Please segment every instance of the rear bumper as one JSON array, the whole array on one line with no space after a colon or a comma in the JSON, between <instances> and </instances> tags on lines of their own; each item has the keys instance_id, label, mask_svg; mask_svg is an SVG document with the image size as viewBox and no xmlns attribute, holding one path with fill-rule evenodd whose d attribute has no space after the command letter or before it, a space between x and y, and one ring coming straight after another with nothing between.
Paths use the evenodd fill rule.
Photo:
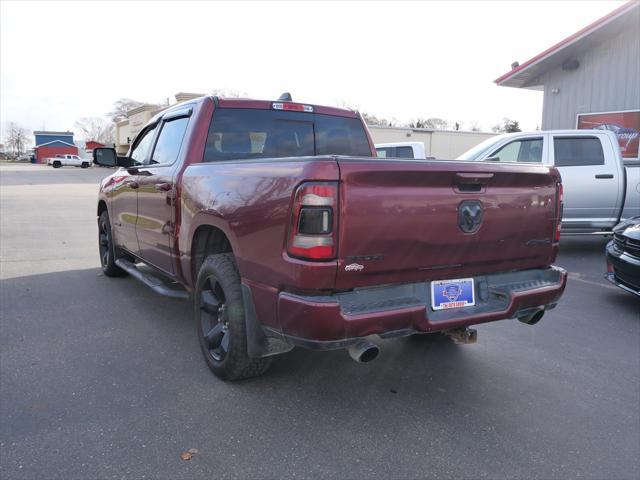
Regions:
<instances>
[{"instance_id":1,"label":"rear bumper","mask_svg":"<svg viewBox=\"0 0 640 480\"><path fill-rule=\"evenodd\" d=\"M604 278L624 290L634 294L640 297L640 260L617 249L613 241L606 245L606 258L608 266L608 271Z\"/></svg>"},{"instance_id":2,"label":"rear bumper","mask_svg":"<svg viewBox=\"0 0 640 480\"><path fill-rule=\"evenodd\" d=\"M549 310L555 306L566 285L567 271L557 267L546 268L489 275L475 277L476 305L472 307L435 311L431 309L430 282L364 288L328 296L302 296L284 292L279 294L277 310L281 332L267 330L268 335L281 337L290 344L321 350L342 348L365 336L376 335L384 338L438 331L511 318L524 317L540 310Z\"/></svg>"}]
</instances>

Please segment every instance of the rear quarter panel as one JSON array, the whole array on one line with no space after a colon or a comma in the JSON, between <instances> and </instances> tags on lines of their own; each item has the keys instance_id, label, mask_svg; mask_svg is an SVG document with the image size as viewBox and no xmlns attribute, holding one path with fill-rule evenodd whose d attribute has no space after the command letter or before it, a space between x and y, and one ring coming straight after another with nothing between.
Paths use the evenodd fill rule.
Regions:
<instances>
[{"instance_id":1,"label":"rear quarter panel","mask_svg":"<svg viewBox=\"0 0 640 480\"><path fill-rule=\"evenodd\" d=\"M231 243L243 281L251 286L259 318L267 325L275 316L277 292L284 289L297 291L332 289L335 283L336 262L306 262L289 257L286 252L286 239L290 221L292 196L300 182L312 180L337 181L340 176L335 158L312 158L244 160L192 165L185 170L182 179L181 204L181 227L179 237L181 266L185 276L185 281L192 286L196 275L192 263L192 240L198 228L205 225L216 227L223 231Z\"/></svg>"}]
</instances>

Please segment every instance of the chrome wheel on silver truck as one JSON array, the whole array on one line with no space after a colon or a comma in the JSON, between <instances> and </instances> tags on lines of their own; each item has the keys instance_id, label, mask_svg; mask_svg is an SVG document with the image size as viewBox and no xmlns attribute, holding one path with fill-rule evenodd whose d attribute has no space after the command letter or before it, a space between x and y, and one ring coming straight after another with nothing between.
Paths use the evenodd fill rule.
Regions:
<instances>
[{"instance_id":1,"label":"chrome wheel on silver truck","mask_svg":"<svg viewBox=\"0 0 640 480\"><path fill-rule=\"evenodd\" d=\"M237 380L261 375L267 370L271 362L271 358L249 358L247 351L247 342L244 307L242 300L240 277L232 254L227 253L208 256L204 261L199 273L194 294L194 307L197 333L201 349L208 366L217 376L225 380Z\"/></svg>"}]
</instances>

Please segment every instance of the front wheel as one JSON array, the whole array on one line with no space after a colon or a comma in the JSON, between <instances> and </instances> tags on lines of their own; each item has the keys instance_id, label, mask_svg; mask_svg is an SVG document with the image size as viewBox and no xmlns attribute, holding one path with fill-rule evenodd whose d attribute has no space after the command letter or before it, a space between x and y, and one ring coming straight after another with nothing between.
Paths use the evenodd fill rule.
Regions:
<instances>
[{"instance_id":1,"label":"front wheel","mask_svg":"<svg viewBox=\"0 0 640 480\"><path fill-rule=\"evenodd\" d=\"M215 375L224 380L238 380L258 376L266 372L271 363L271 358L249 358L247 351L247 343L245 315L242 297L240 277L232 254L226 253L208 256L203 263L198 275L194 297L195 322L200 346L206 362Z\"/></svg>"},{"instance_id":2,"label":"front wheel","mask_svg":"<svg viewBox=\"0 0 640 480\"><path fill-rule=\"evenodd\" d=\"M57 161L56 161L54 162L53 163L53 168L59 168L61 167L61 163Z\"/></svg>"},{"instance_id":3,"label":"front wheel","mask_svg":"<svg viewBox=\"0 0 640 480\"><path fill-rule=\"evenodd\" d=\"M116 259L115 250L109 218L108 212L105 209L100 215L98 220L99 232L99 249L102 271L106 276L113 277L125 276L126 272L116 265L115 261Z\"/></svg>"}]
</instances>

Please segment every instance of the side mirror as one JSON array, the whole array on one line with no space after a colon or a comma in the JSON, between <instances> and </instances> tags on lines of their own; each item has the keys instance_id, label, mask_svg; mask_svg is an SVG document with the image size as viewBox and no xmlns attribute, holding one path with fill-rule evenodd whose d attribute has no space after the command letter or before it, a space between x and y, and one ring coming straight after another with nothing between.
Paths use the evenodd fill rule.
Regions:
<instances>
[{"instance_id":1,"label":"side mirror","mask_svg":"<svg viewBox=\"0 0 640 480\"><path fill-rule=\"evenodd\" d=\"M102 166L113 167L117 166L117 155L114 148L95 148L93 151L93 163Z\"/></svg>"},{"instance_id":2,"label":"side mirror","mask_svg":"<svg viewBox=\"0 0 640 480\"><path fill-rule=\"evenodd\" d=\"M93 163L97 165L108 167L129 167L133 165L133 160L125 156L118 156L114 148L102 147L93 149Z\"/></svg>"}]
</instances>

